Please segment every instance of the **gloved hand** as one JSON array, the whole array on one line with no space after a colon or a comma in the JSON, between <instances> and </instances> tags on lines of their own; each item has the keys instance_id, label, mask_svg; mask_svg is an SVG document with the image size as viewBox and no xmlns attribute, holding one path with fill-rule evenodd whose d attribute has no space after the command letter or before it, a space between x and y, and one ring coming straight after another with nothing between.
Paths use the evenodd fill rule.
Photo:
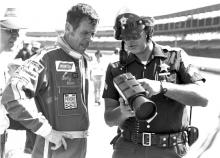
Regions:
<instances>
[{"instance_id":1,"label":"gloved hand","mask_svg":"<svg viewBox=\"0 0 220 158\"><path fill-rule=\"evenodd\" d=\"M62 146L63 144L65 151L67 148L67 144L64 138L64 133L62 132L57 131L52 129L49 135L48 135L44 138L55 145L52 147L51 146L51 150L56 150Z\"/></svg>"},{"instance_id":2,"label":"gloved hand","mask_svg":"<svg viewBox=\"0 0 220 158\"><path fill-rule=\"evenodd\" d=\"M9 127L10 123L10 122L6 114L7 114L7 112L4 106L0 104L0 135L4 133L5 130Z\"/></svg>"}]
</instances>

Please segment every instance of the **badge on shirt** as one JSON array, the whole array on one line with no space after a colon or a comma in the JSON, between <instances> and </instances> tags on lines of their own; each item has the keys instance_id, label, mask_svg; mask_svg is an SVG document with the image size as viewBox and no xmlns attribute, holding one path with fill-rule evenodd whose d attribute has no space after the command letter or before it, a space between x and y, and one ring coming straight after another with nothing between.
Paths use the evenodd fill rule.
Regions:
<instances>
[{"instance_id":1,"label":"badge on shirt","mask_svg":"<svg viewBox=\"0 0 220 158\"><path fill-rule=\"evenodd\" d=\"M64 109L67 110L73 109L77 108L77 105L76 94L69 93L71 94L64 94Z\"/></svg>"},{"instance_id":2,"label":"badge on shirt","mask_svg":"<svg viewBox=\"0 0 220 158\"><path fill-rule=\"evenodd\" d=\"M165 76L170 75L169 68L170 70L170 66L164 63L160 65L160 71L158 75L161 76Z\"/></svg>"},{"instance_id":3,"label":"badge on shirt","mask_svg":"<svg viewBox=\"0 0 220 158\"><path fill-rule=\"evenodd\" d=\"M74 62L62 61L55 61L56 67L56 71L63 72L75 72L76 71L75 64Z\"/></svg>"}]
</instances>

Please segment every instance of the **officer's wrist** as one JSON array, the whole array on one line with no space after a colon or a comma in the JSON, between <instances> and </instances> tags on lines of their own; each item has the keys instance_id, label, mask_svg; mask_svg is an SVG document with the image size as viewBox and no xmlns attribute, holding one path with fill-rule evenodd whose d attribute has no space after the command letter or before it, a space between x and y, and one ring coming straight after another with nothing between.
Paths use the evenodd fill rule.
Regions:
<instances>
[{"instance_id":1,"label":"officer's wrist","mask_svg":"<svg viewBox=\"0 0 220 158\"><path fill-rule=\"evenodd\" d=\"M163 84L165 82L161 81L160 82L160 94L164 94L163 95L167 92L167 88L164 87Z\"/></svg>"}]
</instances>

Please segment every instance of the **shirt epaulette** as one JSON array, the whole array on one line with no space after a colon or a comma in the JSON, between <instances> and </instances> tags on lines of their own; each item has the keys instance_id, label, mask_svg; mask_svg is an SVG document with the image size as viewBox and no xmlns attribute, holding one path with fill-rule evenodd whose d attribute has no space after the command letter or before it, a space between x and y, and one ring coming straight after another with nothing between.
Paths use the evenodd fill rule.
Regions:
<instances>
[{"instance_id":1,"label":"shirt epaulette","mask_svg":"<svg viewBox=\"0 0 220 158\"><path fill-rule=\"evenodd\" d=\"M117 62L111 63L112 67L114 68L118 68L120 66L120 62L118 60Z\"/></svg>"},{"instance_id":2,"label":"shirt epaulette","mask_svg":"<svg viewBox=\"0 0 220 158\"><path fill-rule=\"evenodd\" d=\"M161 46L160 44L161 49L166 53L167 52L178 52L182 50L181 48L177 47L172 47L165 45L167 46Z\"/></svg>"}]
</instances>

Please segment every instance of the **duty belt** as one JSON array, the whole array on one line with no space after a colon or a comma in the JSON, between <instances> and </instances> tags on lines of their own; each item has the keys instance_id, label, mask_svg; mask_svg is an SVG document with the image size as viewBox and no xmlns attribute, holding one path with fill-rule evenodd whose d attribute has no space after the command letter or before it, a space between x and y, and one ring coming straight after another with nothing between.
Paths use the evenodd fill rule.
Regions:
<instances>
[{"instance_id":1,"label":"duty belt","mask_svg":"<svg viewBox=\"0 0 220 158\"><path fill-rule=\"evenodd\" d=\"M186 143L187 139L187 135L186 132L181 132L165 134L146 133L136 133L128 131L123 131L122 133L122 137L127 140L135 143L136 144L140 144L144 146L153 146L166 147L170 147L174 146L178 144L181 144Z\"/></svg>"}]
</instances>

